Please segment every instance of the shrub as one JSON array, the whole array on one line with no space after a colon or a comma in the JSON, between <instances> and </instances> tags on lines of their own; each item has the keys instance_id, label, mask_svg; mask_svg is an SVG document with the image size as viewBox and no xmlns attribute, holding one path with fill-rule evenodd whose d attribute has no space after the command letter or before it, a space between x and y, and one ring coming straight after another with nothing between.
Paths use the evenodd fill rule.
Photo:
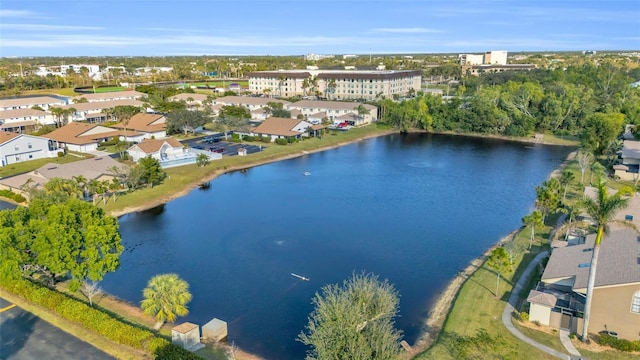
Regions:
<instances>
[{"instance_id":1,"label":"shrub","mask_svg":"<svg viewBox=\"0 0 640 360\"><path fill-rule=\"evenodd\" d=\"M267 136L261 136L260 142L261 140L261 142L270 143L271 141L271 137Z\"/></svg>"},{"instance_id":2,"label":"shrub","mask_svg":"<svg viewBox=\"0 0 640 360\"><path fill-rule=\"evenodd\" d=\"M279 138L275 140L276 144L281 145L286 145L288 144L288 140L285 138Z\"/></svg>"},{"instance_id":3,"label":"shrub","mask_svg":"<svg viewBox=\"0 0 640 360\"><path fill-rule=\"evenodd\" d=\"M615 349L622 351L629 352L640 351L640 340L631 341L624 339L620 339L616 337L611 336L605 333L599 335L599 343L603 345L607 345Z\"/></svg>"},{"instance_id":4,"label":"shrub","mask_svg":"<svg viewBox=\"0 0 640 360\"><path fill-rule=\"evenodd\" d=\"M244 136L243 139L244 140L249 142L253 142L255 140L254 136L246 135L248 136Z\"/></svg>"},{"instance_id":5,"label":"shrub","mask_svg":"<svg viewBox=\"0 0 640 360\"><path fill-rule=\"evenodd\" d=\"M57 157L62 157L64 156L64 152L63 151L59 151L57 154Z\"/></svg>"},{"instance_id":6,"label":"shrub","mask_svg":"<svg viewBox=\"0 0 640 360\"><path fill-rule=\"evenodd\" d=\"M525 321L529 321L529 313L525 312L527 311L523 311L519 313L519 316L520 320Z\"/></svg>"}]
</instances>

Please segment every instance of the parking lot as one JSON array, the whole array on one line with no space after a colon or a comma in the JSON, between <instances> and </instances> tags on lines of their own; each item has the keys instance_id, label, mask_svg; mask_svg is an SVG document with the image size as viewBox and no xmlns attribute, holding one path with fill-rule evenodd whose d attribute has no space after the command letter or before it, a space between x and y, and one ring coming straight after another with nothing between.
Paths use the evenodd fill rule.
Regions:
<instances>
[{"instance_id":1,"label":"parking lot","mask_svg":"<svg viewBox=\"0 0 640 360\"><path fill-rule=\"evenodd\" d=\"M258 152L265 148L261 143L251 144L242 144L225 141L223 136L205 136L198 138L181 141L184 145L188 145L190 148L210 151L222 154L224 156L234 156L238 155L238 149L243 148L250 154Z\"/></svg>"}]
</instances>

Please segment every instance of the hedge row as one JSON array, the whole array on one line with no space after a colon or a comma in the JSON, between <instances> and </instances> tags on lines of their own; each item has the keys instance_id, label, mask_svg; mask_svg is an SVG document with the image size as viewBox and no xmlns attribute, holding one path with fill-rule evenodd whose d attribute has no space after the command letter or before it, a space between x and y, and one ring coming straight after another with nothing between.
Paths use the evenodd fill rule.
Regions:
<instances>
[{"instance_id":1,"label":"hedge row","mask_svg":"<svg viewBox=\"0 0 640 360\"><path fill-rule=\"evenodd\" d=\"M611 336L607 334L600 334L599 339L600 344L609 346L615 349L622 351L629 352L633 352L640 351L640 340L632 341L621 339Z\"/></svg>"},{"instance_id":2,"label":"hedge row","mask_svg":"<svg viewBox=\"0 0 640 360\"><path fill-rule=\"evenodd\" d=\"M0 196L3 197L11 199L16 202L21 203L25 202L26 200L23 195L16 193L13 192L9 190L3 189L4 190L0 190Z\"/></svg>"},{"instance_id":3,"label":"hedge row","mask_svg":"<svg viewBox=\"0 0 640 360\"><path fill-rule=\"evenodd\" d=\"M117 343L146 351L151 354L155 354L157 359L199 359L201 358L180 347L172 344L166 339L157 337L150 331L127 324L113 317L78 300L61 293L26 280L3 281L2 285L5 289L33 303L53 311L63 318L80 324L86 328ZM170 354L165 356L162 354Z\"/></svg>"}]
</instances>

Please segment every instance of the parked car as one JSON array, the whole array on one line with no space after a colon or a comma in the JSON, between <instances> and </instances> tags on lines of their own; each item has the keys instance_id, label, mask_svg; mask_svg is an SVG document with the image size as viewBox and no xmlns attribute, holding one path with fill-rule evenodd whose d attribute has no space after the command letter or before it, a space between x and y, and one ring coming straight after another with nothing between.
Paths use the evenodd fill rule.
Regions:
<instances>
[{"instance_id":1,"label":"parked car","mask_svg":"<svg viewBox=\"0 0 640 360\"><path fill-rule=\"evenodd\" d=\"M348 126L349 125L345 122L341 123L340 122L337 126L337 128L343 128Z\"/></svg>"},{"instance_id":2,"label":"parked car","mask_svg":"<svg viewBox=\"0 0 640 360\"><path fill-rule=\"evenodd\" d=\"M197 145L190 146L194 149L204 150L202 149L204 149L203 146L198 145Z\"/></svg>"}]
</instances>

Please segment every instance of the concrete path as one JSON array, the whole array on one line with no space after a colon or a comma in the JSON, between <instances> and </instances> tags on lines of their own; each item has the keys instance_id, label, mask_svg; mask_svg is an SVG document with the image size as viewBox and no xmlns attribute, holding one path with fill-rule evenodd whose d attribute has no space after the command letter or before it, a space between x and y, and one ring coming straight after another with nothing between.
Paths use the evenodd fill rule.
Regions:
<instances>
[{"instance_id":1,"label":"concrete path","mask_svg":"<svg viewBox=\"0 0 640 360\"><path fill-rule=\"evenodd\" d=\"M576 357L580 358L582 356L574 346L569 336L569 331L565 329L560 329L559 333L561 342L567 351L568 352L570 353L572 357Z\"/></svg>"},{"instance_id":2,"label":"concrete path","mask_svg":"<svg viewBox=\"0 0 640 360\"><path fill-rule=\"evenodd\" d=\"M540 253L530 262L517 282L513 289L507 305L502 315L502 321L509 331L515 336L521 340L555 357L562 359L571 360L570 356L539 343L527 337L518 330L513 324L511 319L522 288L533 270L549 252L545 251Z\"/></svg>"}]
</instances>

